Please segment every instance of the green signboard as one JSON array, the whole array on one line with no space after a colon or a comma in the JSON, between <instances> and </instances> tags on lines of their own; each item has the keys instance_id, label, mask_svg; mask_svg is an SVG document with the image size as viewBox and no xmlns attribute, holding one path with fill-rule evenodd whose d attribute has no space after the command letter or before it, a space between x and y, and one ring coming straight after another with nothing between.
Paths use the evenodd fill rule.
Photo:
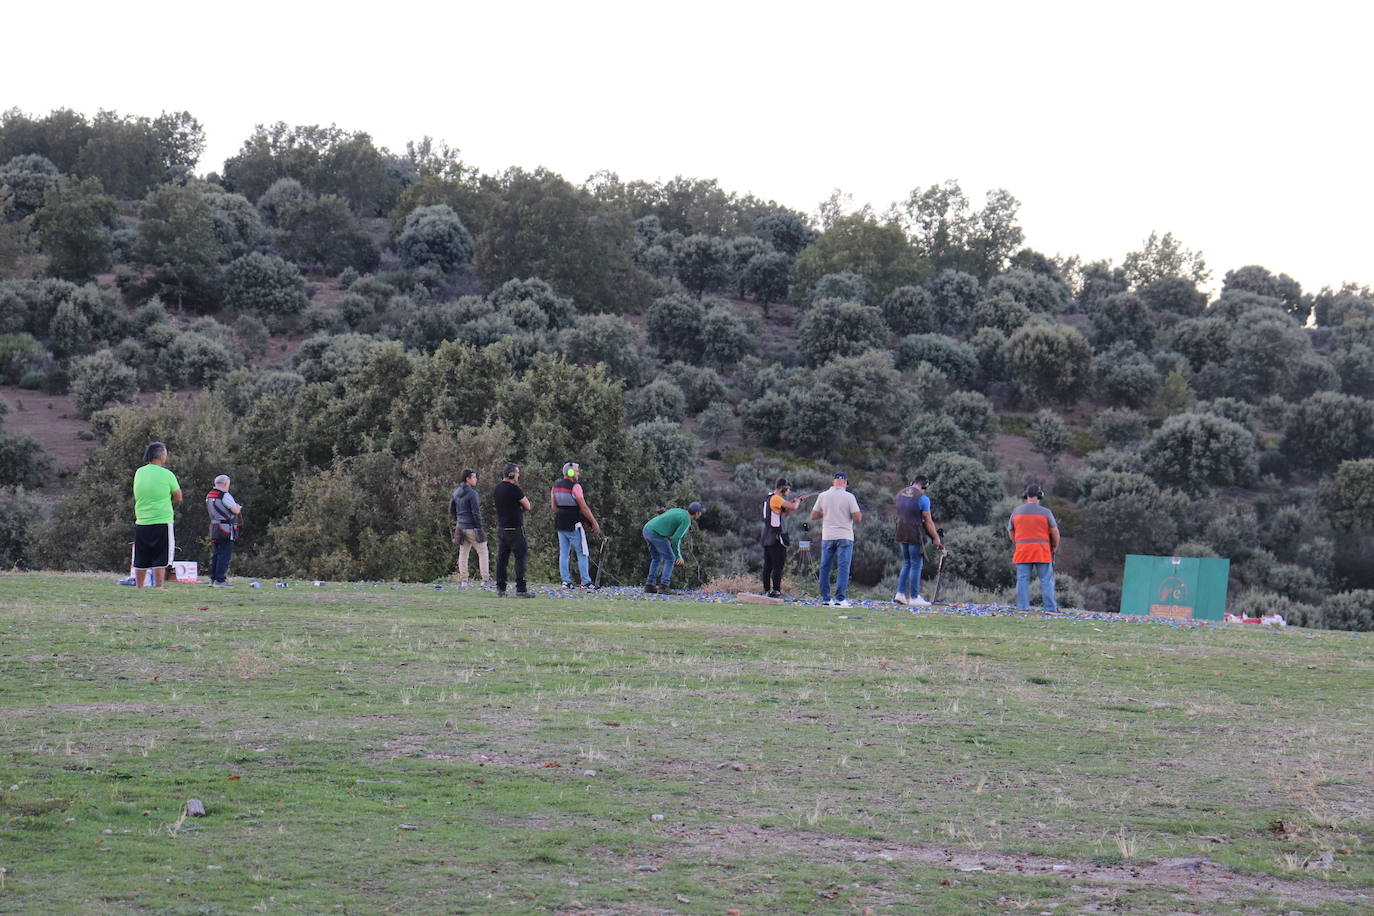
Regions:
<instances>
[{"instance_id":1,"label":"green signboard","mask_svg":"<svg viewBox=\"0 0 1374 916\"><path fill-rule=\"evenodd\" d=\"M1229 572L1229 559L1165 557L1138 555L1126 555L1120 609L1123 614L1189 619L1222 620L1225 612Z\"/></svg>"}]
</instances>

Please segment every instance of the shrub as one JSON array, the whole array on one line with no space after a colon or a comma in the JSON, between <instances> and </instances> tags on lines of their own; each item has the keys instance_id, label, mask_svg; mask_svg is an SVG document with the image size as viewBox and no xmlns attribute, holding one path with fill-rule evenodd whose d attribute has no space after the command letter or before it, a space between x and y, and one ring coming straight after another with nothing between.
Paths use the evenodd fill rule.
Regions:
<instances>
[{"instance_id":1,"label":"shrub","mask_svg":"<svg viewBox=\"0 0 1374 916\"><path fill-rule=\"evenodd\" d=\"M1146 469L1143 461L1137 453L1109 447L1091 452L1085 457L1085 465L1089 469L1146 475Z\"/></svg>"},{"instance_id":2,"label":"shrub","mask_svg":"<svg viewBox=\"0 0 1374 916\"><path fill-rule=\"evenodd\" d=\"M758 438L763 444L771 446L779 443L784 432L789 430L793 411L790 399L780 391L767 391L755 399L744 402L741 406L741 416L749 433Z\"/></svg>"},{"instance_id":3,"label":"shrub","mask_svg":"<svg viewBox=\"0 0 1374 916\"><path fill-rule=\"evenodd\" d=\"M27 333L8 334L0 334L0 378L7 384L15 384L22 373L34 360L47 354L46 349L31 335Z\"/></svg>"},{"instance_id":4,"label":"shrub","mask_svg":"<svg viewBox=\"0 0 1374 916\"><path fill-rule=\"evenodd\" d=\"M678 423L670 420L660 419L634 425L629 432L630 439L643 445L664 483L670 487L686 480L696 464L697 437L682 429Z\"/></svg>"},{"instance_id":5,"label":"shrub","mask_svg":"<svg viewBox=\"0 0 1374 916\"><path fill-rule=\"evenodd\" d=\"M1031 426L1031 440L1034 450L1043 456L1051 470L1058 468L1060 455L1069 448L1071 441L1071 432L1062 419L1052 411L1040 410L1033 419Z\"/></svg>"},{"instance_id":6,"label":"shrub","mask_svg":"<svg viewBox=\"0 0 1374 916\"><path fill-rule=\"evenodd\" d=\"M273 227L281 226L285 222L292 211L311 201L313 197L298 180L291 178L280 178L267 188L258 199L257 206L267 224Z\"/></svg>"},{"instance_id":7,"label":"shrub","mask_svg":"<svg viewBox=\"0 0 1374 916\"><path fill-rule=\"evenodd\" d=\"M681 362L675 362L668 365L667 372L674 382L681 388L687 399L688 412L697 413L712 404L724 401L728 393L726 386L719 373L713 369L705 367L697 367Z\"/></svg>"},{"instance_id":8,"label":"shrub","mask_svg":"<svg viewBox=\"0 0 1374 916\"><path fill-rule=\"evenodd\" d=\"M116 403L128 403L134 400L138 393L137 372L123 363L107 348L94 354L75 361L72 370L71 394L74 405L82 418L88 418L96 411Z\"/></svg>"},{"instance_id":9,"label":"shrub","mask_svg":"<svg viewBox=\"0 0 1374 916\"><path fill-rule=\"evenodd\" d=\"M902 443L899 453L902 468L911 473L930 473L926 468L930 456L943 453L965 455L970 451L970 436L949 417L939 414L926 414L918 417L906 424L902 431Z\"/></svg>"},{"instance_id":10,"label":"shrub","mask_svg":"<svg viewBox=\"0 0 1374 916\"><path fill-rule=\"evenodd\" d=\"M986 521L990 510L1002 495L1001 487L996 476L975 459L952 452L938 452L924 456L920 463L923 472L933 479L932 490L933 516L939 519L959 519L978 524Z\"/></svg>"},{"instance_id":11,"label":"shrub","mask_svg":"<svg viewBox=\"0 0 1374 916\"><path fill-rule=\"evenodd\" d=\"M699 361L703 349L700 338L700 329L706 313L705 307L699 300L680 294L671 294L655 300L648 311L647 326L650 342L666 357L678 358L693 363Z\"/></svg>"},{"instance_id":12,"label":"shrub","mask_svg":"<svg viewBox=\"0 0 1374 916\"><path fill-rule=\"evenodd\" d=\"M1169 333L1169 343L1172 348L1186 357L1193 371L1200 371L1210 364L1220 365L1228 360L1231 354L1230 338L1231 328L1228 322L1218 317L1203 317L1185 320L1174 326Z\"/></svg>"},{"instance_id":13,"label":"shrub","mask_svg":"<svg viewBox=\"0 0 1374 916\"><path fill-rule=\"evenodd\" d=\"M236 369L223 376L216 384L214 390L216 399L223 403L233 416L243 417L249 414L260 399L270 396L278 396L288 403L296 397L305 383L305 379L296 372L278 370Z\"/></svg>"},{"instance_id":14,"label":"shrub","mask_svg":"<svg viewBox=\"0 0 1374 916\"><path fill-rule=\"evenodd\" d=\"M1147 417L1137 411L1114 408L1110 408L1099 413L1094 417L1091 427L1092 435L1111 446L1130 446L1144 439L1148 432L1149 425Z\"/></svg>"},{"instance_id":15,"label":"shrub","mask_svg":"<svg viewBox=\"0 0 1374 916\"><path fill-rule=\"evenodd\" d=\"M969 325L974 306L981 296L981 287L976 277L951 268L945 268L923 284L941 330L950 333L961 331Z\"/></svg>"},{"instance_id":16,"label":"shrub","mask_svg":"<svg viewBox=\"0 0 1374 916\"><path fill-rule=\"evenodd\" d=\"M884 319L893 333L899 335L918 333L926 333L938 330L939 324L938 317L929 296L923 288L915 286L903 286L895 289L884 298L881 304L881 311Z\"/></svg>"},{"instance_id":17,"label":"shrub","mask_svg":"<svg viewBox=\"0 0 1374 916\"><path fill-rule=\"evenodd\" d=\"M1249 431L1236 423L1208 414L1186 413L1170 417L1150 439L1141 454L1146 465L1159 480L1177 485L1196 497L1205 494L1209 486L1242 486L1251 482L1257 474L1255 438Z\"/></svg>"},{"instance_id":18,"label":"shrub","mask_svg":"<svg viewBox=\"0 0 1374 916\"><path fill-rule=\"evenodd\" d=\"M1374 630L1374 590L1357 590L1343 592L1329 597L1320 604L1320 625L1328 629L1363 631Z\"/></svg>"},{"instance_id":19,"label":"shrub","mask_svg":"<svg viewBox=\"0 0 1374 916\"><path fill-rule=\"evenodd\" d=\"M826 299L834 299L868 305L873 296L872 286L864 277L852 272L840 272L824 275L818 280L812 290L809 299L810 303L814 304Z\"/></svg>"},{"instance_id":20,"label":"shrub","mask_svg":"<svg viewBox=\"0 0 1374 916\"><path fill-rule=\"evenodd\" d=\"M985 287L986 297L996 297L1003 293L1010 295L1014 300L1031 311L1047 314L1052 314L1064 311L1070 300L1069 290L1058 280L1044 274L1018 268L990 278Z\"/></svg>"},{"instance_id":21,"label":"shrub","mask_svg":"<svg viewBox=\"0 0 1374 916\"><path fill-rule=\"evenodd\" d=\"M699 297L706 291L722 288L731 280L730 252L727 245L723 240L702 234L694 234L682 240L673 250L672 261L675 274L680 282Z\"/></svg>"},{"instance_id":22,"label":"shrub","mask_svg":"<svg viewBox=\"0 0 1374 916\"><path fill-rule=\"evenodd\" d=\"M899 425L903 403L901 378L894 368L890 354L881 350L870 350L855 356L837 357L814 371L812 377L815 382L832 388L855 412L857 428L875 434Z\"/></svg>"},{"instance_id":23,"label":"shrub","mask_svg":"<svg viewBox=\"0 0 1374 916\"><path fill-rule=\"evenodd\" d=\"M1100 350L1119 344L1127 343L1142 351L1149 351L1153 346L1155 334L1154 321L1144 300L1133 293L1118 293L1107 297L1095 307L1091 315L1091 324L1094 345Z\"/></svg>"},{"instance_id":24,"label":"shrub","mask_svg":"<svg viewBox=\"0 0 1374 916\"><path fill-rule=\"evenodd\" d=\"M622 380L631 387L643 384L651 373L651 364L645 353L647 343L644 332L624 318L607 314L581 316L564 336L561 349L571 361L588 364L602 363L609 375Z\"/></svg>"},{"instance_id":25,"label":"shrub","mask_svg":"<svg viewBox=\"0 0 1374 916\"><path fill-rule=\"evenodd\" d=\"M1103 560L1118 561L1127 553L1158 554L1173 548L1179 538L1178 517L1188 510L1188 502L1177 493L1162 491L1150 477L1140 474L1106 470L1091 470L1076 474L1074 483L1080 495L1076 503L1081 531L1073 533L1092 548L1094 555Z\"/></svg>"},{"instance_id":26,"label":"shrub","mask_svg":"<svg viewBox=\"0 0 1374 916\"><path fill-rule=\"evenodd\" d=\"M1185 317L1195 317L1203 312L1207 303L1207 295L1198 289L1192 280L1178 276L1171 276L1158 279L1140 288L1137 293L1151 311L1160 312L1169 312Z\"/></svg>"},{"instance_id":27,"label":"shrub","mask_svg":"<svg viewBox=\"0 0 1374 916\"><path fill-rule=\"evenodd\" d=\"M0 488L0 569L33 568L37 566L33 542L35 533L44 520L46 513L46 505L42 499L25 491L23 487L5 486Z\"/></svg>"},{"instance_id":28,"label":"shrub","mask_svg":"<svg viewBox=\"0 0 1374 916\"><path fill-rule=\"evenodd\" d=\"M734 431L738 424L733 410L727 402L715 402L703 409L697 417L702 435L714 445L719 446L720 440L728 436Z\"/></svg>"},{"instance_id":29,"label":"shrub","mask_svg":"<svg viewBox=\"0 0 1374 916\"><path fill-rule=\"evenodd\" d=\"M1110 404L1125 407L1138 408L1149 404L1162 382L1159 372L1148 358L1129 344L1121 344L1093 358L1093 374L1097 382L1096 393L1100 399Z\"/></svg>"},{"instance_id":30,"label":"shrub","mask_svg":"<svg viewBox=\"0 0 1374 916\"><path fill-rule=\"evenodd\" d=\"M626 398L627 415L631 422L640 423L657 420L665 420L677 423L685 417L687 410L687 400L681 389L668 378L659 377L642 388L630 393Z\"/></svg>"},{"instance_id":31,"label":"shrub","mask_svg":"<svg viewBox=\"0 0 1374 916\"><path fill-rule=\"evenodd\" d=\"M807 312L798 325L799 345L804 356L814 364L821 364L837 356L852 356L884 345L889 334L878 308L834 299L825 299L814 304Z\"/></svg>"},{"instance_id":32,"label":"shrub","mask_svg":"<svg viewBox=\"0 0 1374 916\"><path fill-rule=\"evenodd\" d=\"M1033 403L1072 403L1085 391L1090 379L1091 349L1081 334L1068 326L1033 323L1018 330L1008 342L1008 362L1018 390Z\"/></svg>"},{"instance_id":33,"label":"shrub","mask_svg":"<svg viewBox=\"0 0 1374 916\"><path fill-rule=\"evenodd\" d=\"M820 453L825 451L846 434L856 419L857 413L852 404L830 385L817 383L794 391L789 406L784 435L786 440L800 451L807 453Z\"/></svg>"},{"instance_id":34,"label":"shrub","mask_svg":"<svg viewBox=\"0 0 1374 916\"><path fill-rule=\"evenodd\" d=\"M416 208L407 216L403 230L397 239L396 246L403 265L412 270L423 267L430 267L445 275L459 275L471 269L474 253L473 237L457 214L446 203Z\"/></svg>"},{"instance_id":35,"label":"shrub","mask_svg":"<svg viewBox=\"0 0 1374 916\"><path fill-rule=\"evenodd\" d=\"M959 427L971 442L985 448L991 440L997 429L996 415L988 398L980 393L968 391L954 391L940 402L940 410Z\"/></svg>"},{"instance_id":36,"label":"shrub","mask_svg":"<svg viewBox=\"0 0 1374 916\"><path fill-rule=\"evenodd\" d=\"M19 486L37 487L47 483L51 470L50 462L37 441L26 435L9 433L0 428L0 487ZM4 402L0 400L0 408L4 408ZM0 409L0 417L5 411Z\"/></svg>"},{"instance_id":37,"label":"shrub","mask_svg":"<svg viewBox=\"0 0 1374 916\"><path fill-rule=\"evenodd\" d=\"M1374 527L1374 458L1342 461L1333 477L1323 482L1318 491L1318 500L1324 512L1334 525L1344 530Z\"/></svg>"},{"instance_id":38,"label":"shrub","mask_svg":"<svg viewBox=\"0 0 1374 916\"><path fill-rule=\"evenodd\" d=\"M224 273L224 287L225 305L236 310L249 311L268 316L284 316L297 315L304 311L309 303L304 291L304 282L297 267L276 256L254 252L235 260L226 267Z\"/></svg>"},{"instance_id":39,"label":"shrub","mask_svg":"<svg viewBox=\"0 0 1374 916\"><path fill-rule=\"evenodd\" d=\"M785 254L774 250L754 255L743 268L740 278L741 290L764 306L764 315L768 314L768 304L783 299L788 295L792 260Z\"/></svg>"},{"instance_id":40,"label":"shrub","mask_svg":"<svg viewBox=\"0 0 1374 916\"><path fill-rule=\"evenodd\" d=\"M36 154L17 155L0 165L0 186L8 187L13 195L15 219L20 219L37 211L44 204L44 196L49 189L57 187L61 178L59 169L47 158Z\"/></svg>"},{"instance_id":41,"label":"shrub","mask_svg":"<svg viewBox=\"0 0 1374 916\"><path fill-rule=\"evenodd\" d=\"M1012 587L1015 583L1015 572L1011 561L1012 551L1010 542L1001 527L984 525L974 526L950 526L943 540L949 551L949 570L976 588L991 591ZM933 505L939 502L938 492L932 500Z\"/></svg>"},{"instance_id":42,"label":"shrub","mask_svg":"<svg viewBox=\"0 0 1374 916\"><path fill-rule=\"evenodd\" d=\"M961 387L973 386L978 377L980 370L977 352L972 346L942 334L915 334L902 338L897 348L896 367L904 372L913 369L921 362L926 362L943 372L952 384Z\"/></svg>"},{"instance_id":43,"label":"shrub","mask_svg":"<svg viewBox=\"0 0 1374 916\"><path fill-rule=\"evenodd\" d=\"M337 274L349 268L362 272L373 270L380 261L380 254L370 237L365 233L345 200L333 195L325 195L315 200L308 200L281 214L281 227L278 243L285 256L299 265L318 265L331 274Z\"/></svg>"},{"instance_id":44,"label":"shrub","mask_svg":"<svg viewBox=\"0 0 1374 916\"><path fill-rule=\"evenodd\" d=\"M1317 471L1331 470L1344 461L1364 458L1374 455L1374 403L1358 397L1332 392L1320 392L1303 400L1290 410L1279 448L1295 467Z\"/></svg>"},{"instance_id":45,"label":"shrub","mask_svg":"<svg viewBox=\"0 0 1374 916\"><path fill-rule=\"evenodd\" d=\"M981 378L985 382L994 382L1007 380L1009 376L1008 351L1008 337L996 328L985 327L977 330L968 341L977 355Z\"/></svg>"},{"instance_id":46,"label":"shrub","mask_svg":"<svg viewBox=\"0 0 1374 916\"><path fill-rule=\"evenodd\" d=\"M1032 314L1026 306L1018 302L1009 293L1004 292L981 299L974 307L971 320L972 328L993 327L1007 334L1011 334L1028 322Z\"/></svg>"},{"instance_id":47,"label":"shrub","mask_svg":"<svg viewBox=\"0 0 1374 916\"><path fill-rule=\"evenodd\" d=\"M736 365L746 354L753 352L756 347L757 331L727 304L717 303L709 306L705 312L699 332L704 360L713 365L724 367Z\"/></svg>"}]
</instances>

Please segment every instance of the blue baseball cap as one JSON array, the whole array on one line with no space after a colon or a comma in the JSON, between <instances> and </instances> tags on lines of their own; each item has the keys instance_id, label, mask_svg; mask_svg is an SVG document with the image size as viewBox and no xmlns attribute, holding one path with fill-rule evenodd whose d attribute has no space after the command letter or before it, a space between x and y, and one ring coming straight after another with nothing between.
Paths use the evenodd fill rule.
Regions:
<instances>
[{"instance_id":1,"label":"blue baseball cap","mask_svg":"<svg viewBox=\"0 0 1374 916\"><path fill-rule=\"evenodd\" d=\"M837 471L833 476L833 479L843 479L847 480L848 478L847 474L841 471Z\"/></svg>"}]
</instances>

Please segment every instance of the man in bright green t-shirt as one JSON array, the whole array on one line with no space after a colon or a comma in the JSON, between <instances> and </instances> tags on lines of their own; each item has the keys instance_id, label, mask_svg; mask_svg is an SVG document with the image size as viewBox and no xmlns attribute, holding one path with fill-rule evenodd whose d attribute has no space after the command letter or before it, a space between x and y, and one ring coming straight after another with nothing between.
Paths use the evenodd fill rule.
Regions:
<instances>
[{"instance_id":1,"label":"man in bright green t-shirt","mask_svg":"<svg viewBox=\"0 0 1374 916\"><path fill-rule=\"evenodd\" d=\"M657 515L644 526L643 534L650 551L651 559L645 589L645 593L672 594L669 583L673 567L684 565L681 550L681 542L692 521L701 517L704 510L700 502L694 501L686 509L674 508Z\"/></svg>"},{"instance_id":2,"label":"man in bright green t-shirt","mask_svg":"<svg viewBox=\"0 0 1374 916\"><path fill-rule=\"evenodd\" d=\"M146 464L136 471L133 480L133 493L135 504L134 556L133 561L135 583L140 588L145 585L147 571L152 569L155 589L164 587L166 568L172 563L175 547L173 524L173 505L182 501L182 494L176 476L165 467L168 455L165 444L155 441L146 448L144 457Z\"/></svg>"}]
</instances>

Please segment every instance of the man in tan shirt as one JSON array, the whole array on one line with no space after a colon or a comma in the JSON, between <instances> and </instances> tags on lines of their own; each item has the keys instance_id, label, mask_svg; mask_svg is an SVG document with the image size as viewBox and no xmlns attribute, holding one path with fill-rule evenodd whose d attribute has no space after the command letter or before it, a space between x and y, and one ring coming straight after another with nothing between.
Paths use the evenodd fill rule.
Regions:
<instances>
[{"instance_id":1,"label":"man in tan shirt","mask_svg":"<svg viewBox=\"0 0 1374 916\"><path fill-rule=\"evenodd\" d=\"M848 483L846 472L836 472L830 489L820 494L810 516L812 520L822 520L822 540L819 576L819 592L824 606L852 607L846 595L854 544L854 524L862 522L862 515L856 499L847 489ZM830 576L832 564L836 567L835 601L830 598Z\"/></svg>"}]
</instances>

